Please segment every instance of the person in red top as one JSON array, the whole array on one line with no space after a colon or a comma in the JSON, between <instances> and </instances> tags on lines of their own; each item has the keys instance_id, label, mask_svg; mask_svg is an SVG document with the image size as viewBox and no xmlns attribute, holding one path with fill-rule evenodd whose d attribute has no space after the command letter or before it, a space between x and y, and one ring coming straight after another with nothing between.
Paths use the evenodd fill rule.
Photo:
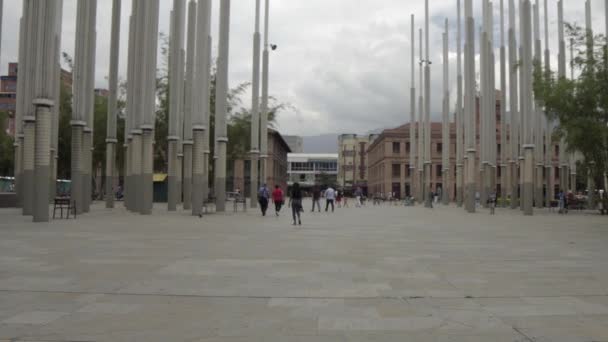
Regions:
<instances>
[{"instance_id":1,"label":"person in red top","mask_svg":"<svg viewBox=\"0 0 608 342\"><path fill-rule=\"evenodd\" d=\"M275 212L276 216L278 216L284 202L284 194L282 190L279 185L276 185L275 188L272 193L272 198L275 205Z\"/></svg>"}]
</instances>

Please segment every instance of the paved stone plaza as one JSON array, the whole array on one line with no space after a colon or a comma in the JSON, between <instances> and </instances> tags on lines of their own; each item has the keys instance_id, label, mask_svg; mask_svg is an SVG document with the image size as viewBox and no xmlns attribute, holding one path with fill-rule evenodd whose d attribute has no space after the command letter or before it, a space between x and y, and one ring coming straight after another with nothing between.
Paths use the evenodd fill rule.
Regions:
<instances>
[{"instance_id":1,"label":"paved stone plaza","mask_svg":"<svg viewBox=\"0 0 608 342\"><path fill-rule=\"evenodd\" d=\"M456 208L435 208L376 207L340 209L333 214L305 213L303 227L295 230L287 216L261 218L257 212L207 216L200 219L181 213L169 213L160 205L150 217L131 214L119 209L108 211L95 204L91 213L74 220L57 220L47 224L34 224L14 210L0 210L0 341L197 341L204 342L299 341L608 341L608 223L599 215L578 214L563 216L542 212L533 217L523 217L520 212L499 209L493 218L485 212L469 215Z\"/></svg>"}]
</instances>

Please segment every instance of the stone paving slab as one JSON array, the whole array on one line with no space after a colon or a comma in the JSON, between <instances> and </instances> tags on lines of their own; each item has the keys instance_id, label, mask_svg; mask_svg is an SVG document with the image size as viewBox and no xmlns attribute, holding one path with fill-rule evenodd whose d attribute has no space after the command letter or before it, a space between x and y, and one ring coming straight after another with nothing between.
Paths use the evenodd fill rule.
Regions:
<instances>
[{"instance_id":1,"label":"stone paving slab","mask_svg":"<svg viewBox=\"0 0 608 342\"><path fill-rule=\"evenodd\" d=\"M269 341L551 341L608 341L608 220L588 213L563 216L541 211L533 217L524 217L517 211L498 209L495 217L483 212L469 215L454 207L425 208L377 207L339 209L333 214L305 212L302 227L293 227L289 217L262 217L255 211L192 217L185 212L168 213L159 205L151 216L134 215L120 208L110 211L95 203L90 213L73 220L59 220L46 224L34 224L11 209L0 210L0 341L191 341L212 342Z\"/></svg>"}]
</instances>

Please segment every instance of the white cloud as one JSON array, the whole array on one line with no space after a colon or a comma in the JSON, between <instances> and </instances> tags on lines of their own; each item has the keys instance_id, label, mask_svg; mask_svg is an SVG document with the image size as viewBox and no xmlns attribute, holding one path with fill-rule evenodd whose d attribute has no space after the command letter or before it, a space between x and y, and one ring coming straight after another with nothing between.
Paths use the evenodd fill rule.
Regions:
<instances>
[{"instance_id":1,"label":"white cloud","mask_svg":"<svg viewBox=\"0 0 608 342\"><path fill-rule=\"evenodd\" d=\"M407 0L271 0L271 42L278 45L279 49L271 53L270 93L282 101L290 102L298 108L298 112L283 112L278 120L279 127L284 133L305 135L329 132L364 132L373 128L397 126L409 119L410 57L410 14L416 14L416 31L423 24L424 2ZM230 84L234 86L251 79L251 70L254 0L233 0L231 17L230 72ZM442 87L441 40L444 18L448 15L450 22L450 52L455 53L456 0L432 0L430 7L431 26L432 92L432 110L435 115L440 112ZM107 87L106 75L108 70L111 0L99 0L97 23L98 37L96 87ZM2 40L1 71L5 73L8 61L17 61L18 30L22 1L5 2ZM76 0L64 0L62 50L73 55L76 9ZM120 75L125 79L128 23L131 1L122 0ZM583 1L565 1L565 15L568 22L584 23ZM556 0L550 0L550 31L552 62L555 67L557 47L556 15ZM592 0L594 27L599 33L604 31L604 0ZM171 0L161 0L160 30L169 33L169 14L172 4ZM217 37L219 1L213 1L213 36ZM455 64L451 68L451 88L455 89ZM474 0L475 12L479 14L482 1ZM496 16L494 21L498 28L498 0L494 4ZM243 105L249 105L250 99L245 97ZM500 36L496 28L496 40Z\"/></svg>"}]
</instances>

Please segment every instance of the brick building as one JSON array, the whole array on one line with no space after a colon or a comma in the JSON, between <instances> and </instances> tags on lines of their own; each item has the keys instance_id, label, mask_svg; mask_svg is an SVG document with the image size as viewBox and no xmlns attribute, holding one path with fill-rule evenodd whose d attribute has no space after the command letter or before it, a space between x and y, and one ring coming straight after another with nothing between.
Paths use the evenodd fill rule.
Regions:
<instances>
[{"instance_id":1,"label":"brick building","mask_svg":"<svg viewBox=\"0 0 608 342\"><path fill-rule=\"evenodd\" d=\"M392 192L401 199L405 195L412 195L412 176L410 166L410 136L409 131L410 123L395 128L384 130L370 145L367 152L369 168L368 186L371 193L385 193ZM455 199L456 187L456 128L454 123L450 123L450 163L449 167L450 175L449 184L445 184L442 175L443 166L442 161L442 122L431 122L431 188L435 190L440 189L449 191L451 200ZM559 147L554 143L551 147L555 180L555 191L559 186ZM500 134L501 128L500 115L500 102L497 100L496 107L497 122L496 135L497 160L500 164L501 139ZM479 167L479 102L477 108L477 158L476 163ZM497 168L496 186L500 195L502 187L501 180L501 169ZM480 174L476 173L476 184L479 184ZM416 134L418 133L418 124L415 128ZM417 165L413 171L418 171Z\"/></svg>"}]
</instances>

